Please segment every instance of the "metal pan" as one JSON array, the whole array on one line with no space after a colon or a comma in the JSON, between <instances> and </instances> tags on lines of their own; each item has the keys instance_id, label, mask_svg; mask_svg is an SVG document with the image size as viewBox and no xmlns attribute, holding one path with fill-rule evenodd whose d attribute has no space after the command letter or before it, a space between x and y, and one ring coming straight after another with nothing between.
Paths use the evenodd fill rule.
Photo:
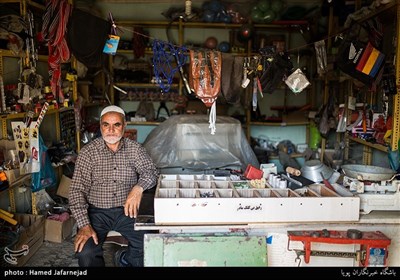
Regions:
<instances>
[{"instance_id":1,"label":"metal pan","mask_svg":"<svg viewBox=\"0 0 400 280\"><path fill-rule=\"evenodd\" d=\"M387 180L391 181L396 175L394 170L387 168L369 165L348 164L341 166L343 172L346 176L360 180L371 181L387 181Z\"/></svg>"}]
</instances>

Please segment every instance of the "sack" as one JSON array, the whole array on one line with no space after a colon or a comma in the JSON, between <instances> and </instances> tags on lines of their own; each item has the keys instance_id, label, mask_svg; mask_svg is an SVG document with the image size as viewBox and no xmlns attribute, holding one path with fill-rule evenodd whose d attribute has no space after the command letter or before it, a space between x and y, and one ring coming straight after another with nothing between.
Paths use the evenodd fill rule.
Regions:
<instances>
[{"instance_id":1,"label":"sack","mask_svg":"<svg viewBox=\"0 0 400 280\"><path fill-rule=\"evenodd\" d=\"M68 45L71 51L76 58L87 67L100 67L103 63L103 59L107 57L103 52L104 47L111 29L111 24L107 21L92 14L78 9L74 9L68 22L67 35L67 39Z\"/></svg>"}]
</instances>

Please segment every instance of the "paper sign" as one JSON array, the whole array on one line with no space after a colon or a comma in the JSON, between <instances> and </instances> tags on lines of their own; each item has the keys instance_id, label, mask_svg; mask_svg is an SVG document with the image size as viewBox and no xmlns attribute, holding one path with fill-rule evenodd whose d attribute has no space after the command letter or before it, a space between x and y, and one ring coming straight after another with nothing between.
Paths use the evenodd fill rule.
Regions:
<instances>
[{"instance_id":1,"label":"paper sign","mask_svg":"<svg viewBox=\"0 0 400 280\"><path fill-rule=\"evenodd\" d=\"M40 171L39 150L39 132L36 126L36 122L31 122L30 126L26 127L25 123L17 121L11 123L12 125L13 135L18 155L20 166L20 175L24 174L36 172Z\"/></svg>"}]
</instances>

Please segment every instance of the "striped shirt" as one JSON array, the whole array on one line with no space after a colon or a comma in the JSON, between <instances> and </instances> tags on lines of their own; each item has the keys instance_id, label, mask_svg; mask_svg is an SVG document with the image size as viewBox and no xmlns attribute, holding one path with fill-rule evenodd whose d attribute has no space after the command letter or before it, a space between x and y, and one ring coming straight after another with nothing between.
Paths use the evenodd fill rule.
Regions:
<instances>
[{"instance_id":1,"label":"striped shirt","mask_svg":"<svg viewBox=\"0 0 400 280\"><path fill-rule=\"evenodd\" d=\"M110 208L123 206L130 191L135 185L139 185L145 190L155 186L158 179L159 173L154 163L144 147L140 144L127 138L122 138L119 149L115 152L111 151L106 145L101 136L84 146L80 151L76 162L69 193L69 200L70 208L79 228L91 224L87 212L89 205L100 208Z\"/></svg>"}]
</instances>

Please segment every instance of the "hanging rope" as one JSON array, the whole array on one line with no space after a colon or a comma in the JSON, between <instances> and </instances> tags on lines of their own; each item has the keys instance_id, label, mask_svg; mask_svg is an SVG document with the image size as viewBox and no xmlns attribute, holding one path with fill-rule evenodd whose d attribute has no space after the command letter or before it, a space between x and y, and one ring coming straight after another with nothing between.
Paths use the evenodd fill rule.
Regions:
<instances>
[{"instance_id":1,"label":"hanging rope","mask_svg":"<svg viewBox=\"0 0 400 280\"><path fill-rule=\"evenodd\" d=\"M48 41L49 56L48 61L49 69L50 83L53 95L55 96L58 102L64 102L64 97L61 85L61 63L69 60L70 56L70 52L65 38L66 28L72 9L72 7L67 0L52 0L47 2L45 12L43 16L42 35L44 40Z\"/></svg>"}]
</instances>

